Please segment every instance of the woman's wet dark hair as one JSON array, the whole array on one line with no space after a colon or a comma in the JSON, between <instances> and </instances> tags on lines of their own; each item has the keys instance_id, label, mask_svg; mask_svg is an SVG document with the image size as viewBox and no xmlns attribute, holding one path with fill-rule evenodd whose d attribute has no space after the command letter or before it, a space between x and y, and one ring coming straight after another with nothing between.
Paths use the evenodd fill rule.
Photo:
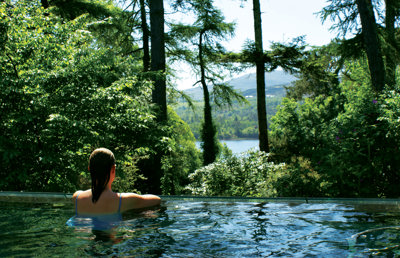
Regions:
<instances>
[{"instance_id":1,"label":"woman's wet dark hair","mask_svg":"<svg viewBox=\"0 0 400 258\"><path fill-rule=\"evenodd\" d=\"M101 148L94 150L91 154L89 158L89 169L91 176L92 186L91 184L92 196L92 202L95 204L106 187L110 179L110 172L113 165L115 165L115 158L113 153L109 150L105 148Z\"/></svg>"}]
</instances>

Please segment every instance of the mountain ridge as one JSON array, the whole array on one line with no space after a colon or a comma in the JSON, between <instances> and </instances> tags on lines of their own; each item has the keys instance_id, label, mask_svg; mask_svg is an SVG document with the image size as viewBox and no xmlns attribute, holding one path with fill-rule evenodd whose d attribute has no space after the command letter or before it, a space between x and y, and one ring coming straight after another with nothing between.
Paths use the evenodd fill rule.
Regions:
<instances>
[{"instance_id":1,"label":"mountain ridge","mask_svg":"<svg viewBox=\"0 0 400 258\"><path fill-rule=\"evenodd\" d=\"M283 97L286 93L284 86L289 85L297 79L296 77L283 71L273 71L265 74L266 96L278 96ZM251 97L256 96L256 73L249 73L232 79L226 82L230 85L244 96ZM202 90L200 86L184 90L184 93L190 96L195 100L202 100L203 96Z\"/></svg>"}]
</instances>

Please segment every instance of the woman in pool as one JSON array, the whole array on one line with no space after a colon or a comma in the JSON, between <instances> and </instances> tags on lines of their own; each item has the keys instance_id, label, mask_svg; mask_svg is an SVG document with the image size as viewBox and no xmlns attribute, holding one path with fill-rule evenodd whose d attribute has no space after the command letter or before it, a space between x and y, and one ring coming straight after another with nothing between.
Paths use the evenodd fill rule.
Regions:
<instances>
[{"instance_id":1,"label":"woman in pool","mask_svg":"<svg viewBox=\"0 0 400 258\"><path fill-rule=\"evenodd\" d=\"M132 193L116 193L112 191L112 184L115 178L115 158L112 152L105 148L99 148L92 152L89 159L89 169L91 176L92 184L91 189L84 191L78 191L73 194L73 198L75 203L75 211L76 215L87 215L91 216L111 214L120 214L125 211L133 209L144 208L159 205L162 199L155 195L140 195Z\"/></svg>"}]
</instances>

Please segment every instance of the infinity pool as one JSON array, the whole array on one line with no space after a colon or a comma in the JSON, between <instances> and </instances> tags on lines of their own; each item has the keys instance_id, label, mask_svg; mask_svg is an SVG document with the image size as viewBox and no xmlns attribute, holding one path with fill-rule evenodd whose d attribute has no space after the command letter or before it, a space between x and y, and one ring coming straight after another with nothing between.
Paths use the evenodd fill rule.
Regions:
<instances>
[{"instance_id":1,"label":"infinity pool","mask_svg":"<svg viewBox=\"0 0 400 258\"><path fill-rule=\"evenodd\" d=\"M88 227L67 227L66 222L73 214L73 205L64 203L20 203L0 202L0 227L0 256L4 257L49 256L76 257L101 256L166 257L289 257L319 256L362 257L375 256L390 257L400 255L400 207L398 201L356 200L306 200L252 199L221 199L177 198L165 197L161 207L150 210L126 213L122 222L114 228L104 232L94 231Z\"/></svg>"}]
</instances>

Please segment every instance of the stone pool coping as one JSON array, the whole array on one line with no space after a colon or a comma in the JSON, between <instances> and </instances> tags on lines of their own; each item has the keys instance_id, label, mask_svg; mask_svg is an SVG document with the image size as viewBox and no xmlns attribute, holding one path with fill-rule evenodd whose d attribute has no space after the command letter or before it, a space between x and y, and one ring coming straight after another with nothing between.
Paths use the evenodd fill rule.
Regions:
<instances>
[{"instance_id":1,"label":"stone pool coping","mask_svg":"<svg viewBox=\"0 0 400 258\"><path fill-rule=\"evenodd\" d=\"M297 197L292 198L286 197L269 198L257 197L219 197L207 196L209 197L201 196L165 196L161 195L160 197L164 200L173 200L196 201L224 201L235 202L239 201L244 202L283 202L306 203L318 203L337 202L342 203L375 204L391 204L400 207L400 199L365 198L321 198L311 197L313 198ZM45 203L71 203L72 193L35 192L26 192L0 191L0 202Z\"/></svg>"},{"instance_id":2,"label":"stone pool coping","mask_svg":"<svg viewBox=\"0 0 400 258\"><path fill-rule=\"evenodd\" d=\"M0 191L0 202L20 202L27 203L25 202L34 203L53 203L57 202L66 203L72 202L71 201L72 194L59 193L43 192L20 192L4 191Z\"/></svg>"}]
</instances>

